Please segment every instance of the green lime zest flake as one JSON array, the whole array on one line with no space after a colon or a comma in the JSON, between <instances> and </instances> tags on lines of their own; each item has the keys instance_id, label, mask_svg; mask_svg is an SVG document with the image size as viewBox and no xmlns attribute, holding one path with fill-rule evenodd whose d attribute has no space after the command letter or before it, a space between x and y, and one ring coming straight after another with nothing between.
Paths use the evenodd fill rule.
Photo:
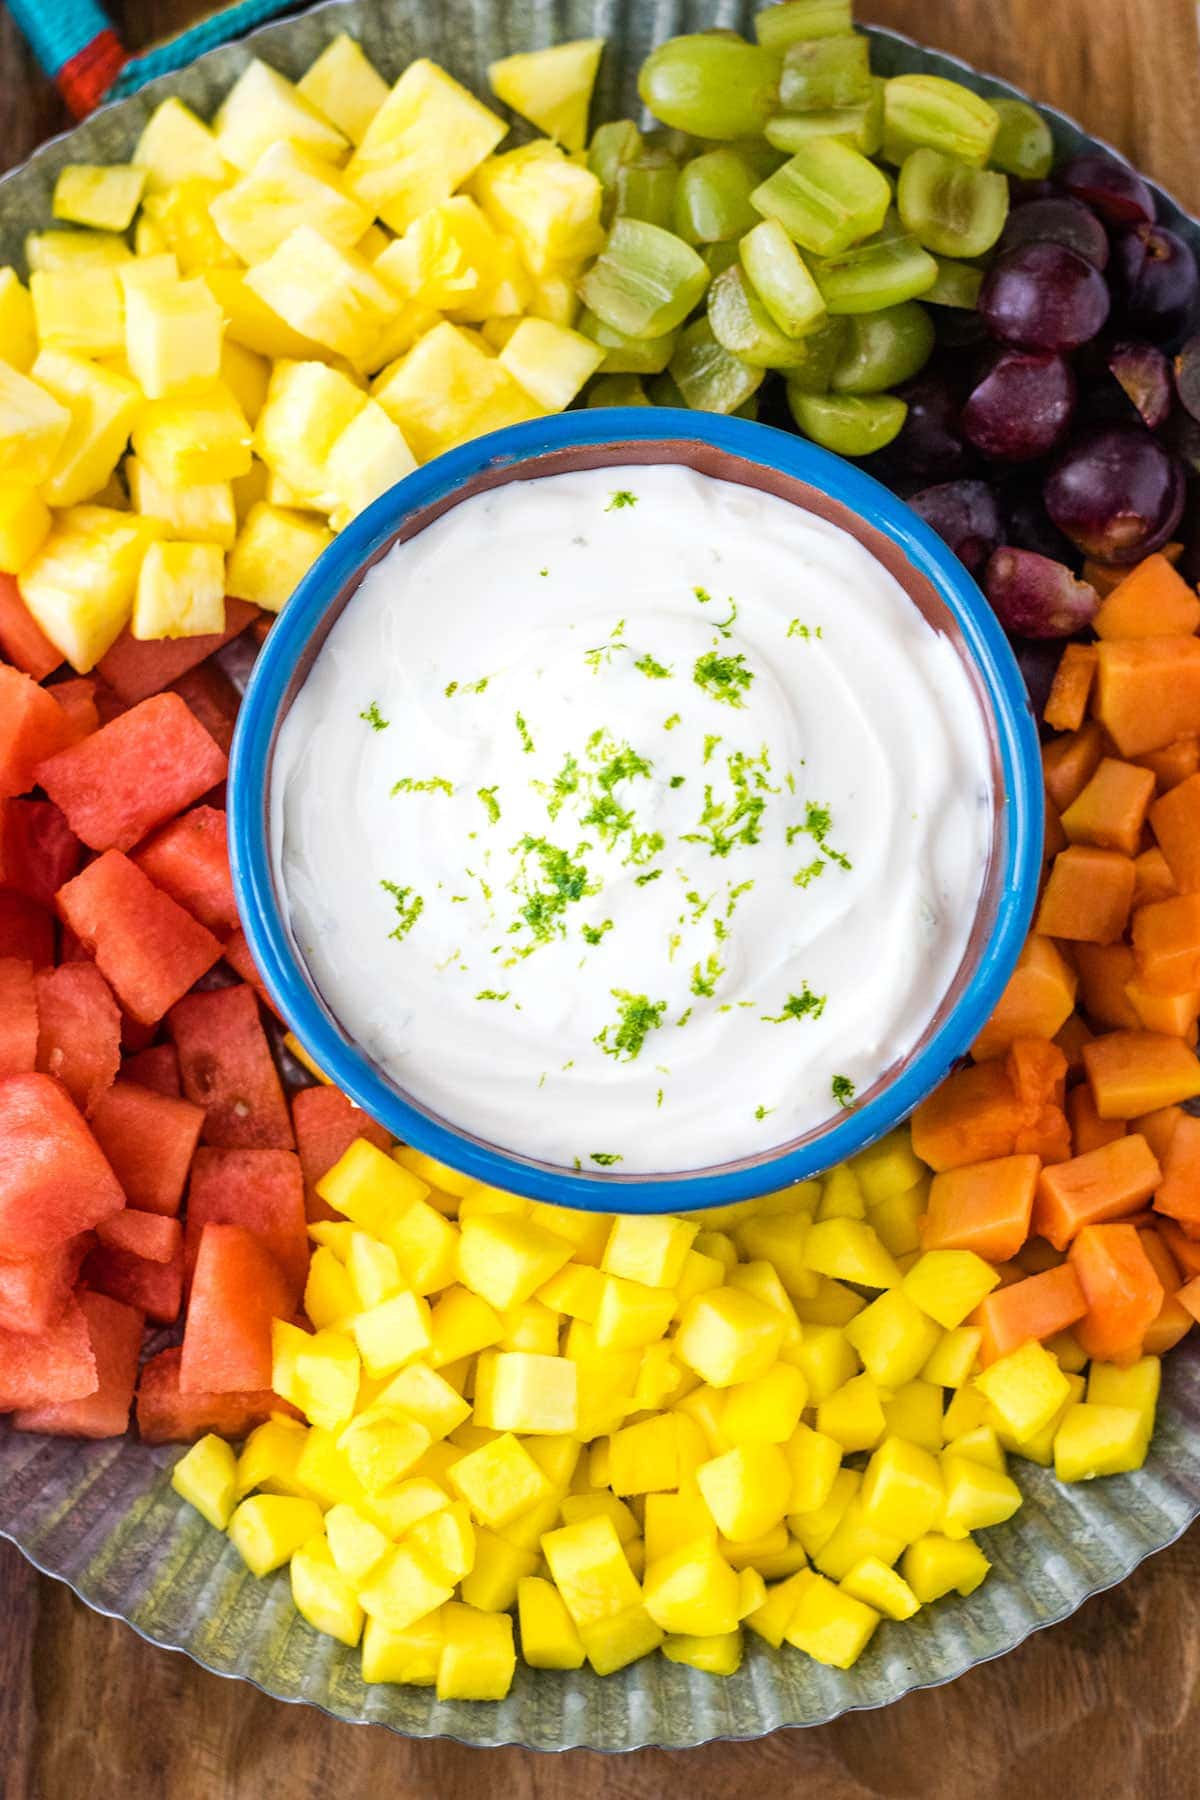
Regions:
<instances>
[{"instance_id":1,"label":"green lime zest flake","mask_svg":"<svg viewBox=\"0 0 1200 1800\"><path fill-rule=\"evenodd\" d=\"M831 1080L831 1096L841 1107L847 1107L854 1098L856 1090L856 1085L850 1078L843 1074L834 1074Z\"/></svg>"},{"instance_id":2,"label":"green lime zest flake","mask_svg":"<svg viewBox=\"0 0 1200 1800\"><path fill-rule=\"evenodd\" d=\"M813 880L817 879L823 874L826 864L821 858L817 858L805 867L796 872L793 878L794 884L805 890Z\"/></svg>"},{"instance_id":3,"label":"green lime zest flake","mask_svg":"<svg viewBox=\"0 0 1200 1800\"><path fill-rule=\"evenodd\" d=\"M717 747L722 741L721 734L705 734L702 760L705 764L709 763Z\"/></svg>"},{"instance_id":4,"label":"green lime zest flake","mask_svg":"<svg viewBox=\"0 0 1200 1800\"><path fill-rule=\"evenodd\" d=\"M606 512L616 511L635 506L638 501L638 496L630 490L617 490L612 493Z\"/></svg>"},{"instance_id":5,"label":"green lime zest flake","mask_svg":"<svg viewBox=\"0 0 1200 1800\"><path fill-rule=\"evenodd\" d=\"M634 662L634 668L649 678L661 680L670 678L673 673L672 669L659 662L651 654L647 653Z\"/></svg>"},{"instance_id":6,"label":"green lime zest flake","mask_svg":"<svg viewBox=\"0 0 1200 1800\"><path fill-rule=\"evenodd\" d=\"M540 881L546 885L527 886L519 917L509 929L511 935L527 928L534 939L529 951L565 934L565 913L568 906L597 891L599 883L590 881L587 866L578 859L585 846L581 845L575 853L576 861L568 851L541 838L526 835L517 847L522 855L522 870L525 874L528 858L535 857L540 865Z\"/></svg>"},{"instance_id":7,"label":"green lime zest flake","mask_svg":"<svg viewBox=\"0 0 1200 1800\"><path fill-rule=\"evenodd\" d=\"M725 971L725 966L715 954L711 952L704 963L697 962L693 967L690 988L692 993L698 997L707 998L714 997L717 983Z\"/></svg>"},{"instance_id":8,"label":"green lime zest flake","mask_svg":"<svg viewBox=\"0 0 1200 1800\"><path fill-rule=\"evenodd\" d=\"M704 805L696 832L683 834L683 841L707 845L711 856L725 858L739 845L746 847L759 843L761 834L761 819L767 803L763 797L736 786L732 800L716 800L712 784L706 784Z\"/></svg>"},{"instance_id":9,"label":"green lime zest flake","mask_svg":"<svg viewBox=\"0 0 1200 1800\"><path fill-rule=\"evenodd\" d=\"M444 690L444 697L448 698L452 698L459 688L459 683L453 680L449 682Z\"/></svg>"},{"instance_id":10,"label":"green lime zest flake","mask_svg":"<svg viewBox=\"0 0 1200 1800\"><path fill-rule=\"evenodd\" d=\"M586 925L582 927L582 935L587 943L593 946L599 945L607 932L613 929L614 923L612 919L607 919L598 926Z\"/></svg>"},{"instance_id":11,"label":"green lime zest flake","mask_svg":"<svg viewBox=\"0 0 1200 1800\"><path fill-rule=\"evenodd\" d=\"M722 656L714 650L705 653L696 659L693 670L693 681L714 700L741 709L744 704L744 695L754 680L754 672L747 667L743 653Z\"/></svg>"},{"instance_id":12,"label":"green lime zest flake","mask_svg":"<svg viewBox=\"0 0 1200 1800\"><path fill-rule=\"evenodd\" d=\"M726 913L726 919L731 919L739 901L744 895L753 889L755 882L753 877L728 890Z\"/></svg>"},{"instance_id":13,"label":"green lime zest flake","mask_svg":"<svg viewBox=\"0 0 1200 1800\"><path fill-rule=\"evenodd\" d=\"M451 797L455 791L453 784L445 778L438 776L421 779L406 777L402 778L395 783L390 791L392 797L402 793L444 793Z\"/></svg>"},{"instance_id":14,"label":"green lime zest flake","mask_svg":"<svg viewBox=\"0 0 1200 1800\"><path fill-rule=\"evenodd\" d=\"M662 869L656 869L638 875L635 879L637 885L644 886L649 884L659 879L662 873Z\"/></svg>"},{"instance_id":15,"label":"green lime zest flake","mask_svg":"<svg viewBox=\"0 0 1200 1800\"><path fill-rule=\"evenodd\" d=\"M549 568L544 567L539 570L539 576L543 578L548 577L549 573Z\"/></svg>"},{"instance_id":16,"label":"green lime zest flake","mask_svg":"<svg viewBox=\"0 0 1200 1800\"><path fill-rule=\"evenodd\" d=\"M534 745L523 716L519 711L515 716L515 725L521 741L523 752L530 755L534 752Z\"/></svg>"},{"instance_id":17,"label":"green lime zest flake","mask_svg":"<svg viewBox=\"0 0 1200 1800\"><path fill-rule=\"evenodd\" d=\"M476 994L475 999L481 1001L503 1002L509 999L510 991L500 991L485 989Z\"/></svg>"},{"instance_id":18,"label":"green lime zest flake","mask_svg":"<svg viewBox=\"0 0 1200 1800\"><path fill-rule=\"evenodd\" d=\"M676 775L671 777L669 783L669 787L673 789L677 789L685 783L686 778L682 775Z\"/></svg>"},{"instance_id":19,"label":"green lime zest flake","mask_svg":"<svg viewBox=\"0 0 1200 1800\"><path fill-rule=\"evenodd\" d=\"M788 638L796 637L803 640L818 639L823 638L823 627L818 626L814 629L801 622L798 618L794 618L789 623L786 634Z\"/></svg>"},{"instance_id":20,"label":"green lime zest flake","mask_svg":"<svg viewBox=\"0 0 1200 1800\"><path fill-rule=\"evenodd\" d=\"M489 678L485 676L472 683L461 683L456 680L449 682L444 690L445 698L451 698L457 693L478 695L483 693L488 686Z\"/></svg>"},{"instance_id":21,"label":"green lime zest flake","mask_svg":"<svg viewBox=\"0 0 1200 1800\"><path fill-rule=\"evenodd\" d=\"M656 1105L661 1108L663 1104L664 1090L660 1087L657 1091Z\"/></svg>"},{"instance_id":22,"label":"green lime zest flake","mask_svg":"<svg viewBox=\"0 0 1200 1800\"><path fill-rule=\"evenodd\" d=\"M493 786L489 788L481 788L477 790L477 796L486 810L490 823L494 824L498 822L501 816L501 810L496 796L498 787Z\"/></svg>"},{"instance_id":23,"label":"green lime zest flake","mask_svg":"<svg viewBox=\"0 0 1200 1800\"><path fill-rule=\"evenodd\" d=\"M802 989L799 995L791 994L784 1003L780 1014L775 1016L763 1015L763 1022L781 1023L793 1019L800 1020L807 1017L819 1019L823 1013L827 1002L827 996L814 994L806 982L802 982Z\"/></svg>"},{"instance_id":24,"label":"green lime zest flake","mask_svg":"<svg viewBox=\"0 0 1200 1800\"><path fill-rule=\"evenodd\" d=\"M615 1153L601 1152L589 1153L589 1159L598 1165L604 1167L610 1167L623 1161L623 1156Z\"/></svg>"},{"instance_id":25,"label":"green lime zest flake","mask_svg":"<svg viewBox=\"0 0 1200 1800\"><path fill-rule=\"evenodd\" d=\"M382 717L377 702L372 700L367 708L359 714L360 719L369 724L374 731L378 732L387 729L390 722Z\"/></svg>"},{"instance_id":26,"label":"green lime zest flake","mask_svg":"<svg viewBox=\"0 0 1200 1800\"><path fill-rule=\"evenodd\" d=\"M389 938L402 942L416 923L424 908L424 899L409 886L402 887L388 880L380 880L380 886L393 898L398 921L395 927L389 934Z\"/></svg>"},{"instance_id":27,"label":"green lime zest flake","mask_svg":"<svg viewBox=\"0 0 1200 1800\"><path fill-rule=\"evenodd\" d=\"M667 718L663 724L663 729L667 731L675 729L681 722L681 715L676 712Z\"/></svg>"},{"instance_id":28,"label":"green lime zest flake","mask_svg":"<svg viewBox=\"0 0 1200 1800\"><path fill-rule=\"evenodd\" d=\"M851 861L841 852L833 848L827 841L828 834L832 828L832 817L829 807L809 801L806 805L804 822L788 827L785 835L789 847L798 835L805 834L812 836L824 857L848 871L853 867Z\"/></svg>"},{"instance_id":29,"label":"green lime zest flake","mask_svg":"<svg viewBox=\"0 0 1200 1800\"><path fill-rule=\"evenodd\" d=\"M692 1015L694 1008L689 1005L675 1023L677 1027L683 1027L687 1025Z\"/></svg>"},{"instance_id":30,"label":"green lime zest flake","mask_svg":"<svg viewBox=\"0 0 1200 1800\"><path fill-rule=\"evenodd\" d=\"M754 1116L757 1122L761 1122L777 1109L769 1108L761 1104L755 1108Z\"/></svg>"},{"instance_id":31,"label":"green lime zest flake","mask_svg":"<svg viewBox=\"0 0 1200 1800\"><path fill-rule=\"evenodd\" d=\"M584 659L594 674L599 672L601 667L610 665L613 654L617 651L629 650L629 646L623 640L621 635L625 628L625 619L620 619L614 627L606 644L593 647L584 653Z\"/></svg>"},{"instance_id":32,"label":"green lime zest flake","mask_svg":"<svg viewBox=\"0 0 1200 1800\"><path fill-rule=\"evenodd\" d=\"M639 1055L650 1032L661 1027L667 1004L666 1000L652 1002L647 995L614 988L610 992L619 1003L618 1017L615 1024L605 1025L593 1040L604 1052L620 1061L632 1062Z\"/></svg>"}]
</instances>

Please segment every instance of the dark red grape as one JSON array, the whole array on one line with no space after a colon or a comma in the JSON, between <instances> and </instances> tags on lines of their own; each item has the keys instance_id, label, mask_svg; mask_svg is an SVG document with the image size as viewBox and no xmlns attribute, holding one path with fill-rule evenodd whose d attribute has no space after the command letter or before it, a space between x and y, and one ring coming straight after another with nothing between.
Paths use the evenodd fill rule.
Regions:
<instances>
[{"instance_id":1,"label":"dark red grape","mask_svg":"<svg viewBox=\"0 0 1200 1800\"><path fill-rule=\"evenodd\" d=\"M1099 605L1099 597L1090 584L1077 579L1070 569L1061 563L1029 551L1003 545L994 552L987 565L983 581L985 593L1006 630L1020 636L1042 639L1069 637L1091 623Z\"/></svg>"},{"instance_id":2,"label":"dark red grape","mask_svg":"<svg viewBox=\"0 0 1200 1800\"><path fill-rule=\"evenodd\" d=\"M1200 423L1200 334L1186 341L1174 360L1175 385L1180 401L1192 418Z\"/></svg>"},{"instance_id":3,"label":"dark red grape","mask_svg":"<svg viewBox=\"0 0 1200 1800\"><path fill-rule=\"evenodd\" d=\"M1035 719L1041 720L1062 654L1061 639L1037 639L1026 637L1015 637L1012 643L1012 648L1023 677Z\"/></svg>"},{"instance_id":4,"label":"dark red grape","mask_svg":"<svg viewBox=\"0 0 1200 1800\"><path fill-rule=\"evenodd\" d=\"M1108 368L1149 429L1157 430L1166 422L1172 406L1172 381L1170 364L1162 351L1151 344L1126 341L1112 345L1107 358Z\"/></svg>"},{"instance_id":5,"label":"dark red grape","mask_svg":"<svg viewBox=\"0 0 1200 1800\"><path fill-rule=\"evenodd\" d=\"M971 572L979 570L1000 542L1003 534L1000 510L994 491L984 482L976 480L960 480L928 487L909 497L909 504L943 539Z\"/></svg>"},{"instance_id":6,"label":"dark red grape","mask_svg":"<svg viewBox=\"0 0 1200 1800\"><path fill-rule=\"evenodd\" d=\"M1045 484L1045 503L1052 520L1088 556L1098 561L1131 564L1166 542L1181 517L1184 499L1183 467L1143 427L1136 425L1107 425L1081 433L1056 462Z\"/></svg>"},{"instance_id":7,"label":"dark red grape","mask_svg":"<svg viewBox=\"0 0 1200 1800\"><path fill-rule=\"evenodd\" d=\"M963 435L960 422L961 397L945 376L924 372L894 391L909 408L900 432L871 468L879 468L894 486L893 473L911 491L930 482L950 480L963 474L976 459Z\"/></svg>"},{"instance_id":8,"label":"dark red grape","mask_svg":"<svg viewBox=\"0 0 1200 1800\"><path fill-rule=\"evenodd\" d=\"M1072 159L1056 172L1056 181L1069 194L1093 208L1107 223L1117 225L1153 221L1155 217L1154 199L1148 186L1128 165L1097 152L1087 152Z\"/></svg>"},{"instance_id":9,"label":"dark red grape","mask_svg":"<svg viewBox=\"0 0 1200 1800\"><path fill-rule=\"evenodd\" d=\"M966 400L962 414L962 428L969 441L986 456L1009 462L1029 461L1049 453L1062 442L1070 426L1076 398L1076 383L1072 369L1063 357L1045 352L1035 354L1016 350L1003 350Z\"/></svg>"},{"instance_id":10,"label":"dark red grape","mask_svg":"<svg viewBox=\"0 0 1200 1800\"><path fill-rule=\"evenodd\" d=\"M1073 250L1103 272L1110 256L1107 232L1094 212L1080 201L1067 196L1059 196L1034 200L1015 208L1010 214L999 242L999 251L1003 253L1031 242L1054 242Z\"/></svg>"},{"instance_id":11,"label":"dark red grape","mask_svg":"<svg viewBox=\"0 0 1200 1800\"><path fill-rule=\"evenodd\" d=\"M1031 350L1072 350L1097 335L1107 320L1110 303L1107 285L1098 270L1080 254L1059 244L1044 241L1026 244L999 257L986 277L979 296L978 309L995 338Z\"/></svg>"},{"instance_id":12,"label":"dark red grape","mask_svg":"<svg viewBox=\"0 0 1200 1800\"><path fill-rule=\"evenodd\" d=\"M1159 341L1174 337L1188 325L1200 293L1200 277L1194 252L1181 237L1161 226L1140 224L1120 234L1115 243L1113 278L1117 301L1124 318L1134 330Z\"/></svg>"},{"instance_id":13,"label":"dark red grape","mask_svg":"<svg viewBox=\"0 0 1200 1800\"><path fill-rule=\"evenodd\" d=\"M1048 197L1056 192L1053 181L1047 178L1023 178L1009 174L1010 205L1013 209L1030 201Z\"/></svg>"},{"instance_id":14,"label":"dark red grape","mask_svg":"<svg viewBox=\"0 0 1200 1800\"><path fill-rule=\"evenodd\" d=\"M1002 536L1005 543L1013 547L1033 551L1042 556L1077 567L1080 559L1078 550L1050 519L1042 500L1040 471L1025 468L1001 495L1006 524Z\"/></svg>"}]
</instances>

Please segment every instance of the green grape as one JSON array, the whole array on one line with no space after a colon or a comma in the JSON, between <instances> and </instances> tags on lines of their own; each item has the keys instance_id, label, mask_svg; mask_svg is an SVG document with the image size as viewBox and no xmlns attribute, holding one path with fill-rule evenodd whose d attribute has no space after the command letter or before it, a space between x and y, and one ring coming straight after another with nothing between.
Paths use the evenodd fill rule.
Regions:
<instances>
[{"instance_id":1,"label":"green grape","mask_svg":"<svg viewBox=\"0 0 1200 1800\"><path fill-rule=\"evenodd\" d=\"M935 283L922 294L923 301L928 304L968 311L975 310L984 275L983 270L969 264L935 256L938 272Z\"/></svg>"},{"instance_id":2,"label":"green grape","mask_svg":"<svg viewBox=\"0 0 1200 1800\"><path fill-rule=\"evenodd\" d=\"M579 283L580 298L604 323L627 336L643 340L658 337L680 325L702 297L709 282L709 270L694 249L670 233L648 222L625 218L616 220L602 251Z\"/></svg>"},{"instance_id":3,"label":"green grape","mask_svg":"<svg viewBox=\"0 0 1200 1800\"><path fill-rule=\"evenodd\" d=\"M809 142L752 194L753 204L764 217L775 218L801 247L827 257L834 255L881 228L891 199L890 187L880 172L867 158L840 140L820 137Z\"/></svg>"},{"instance_id":4,"label":"green grape","mask_svg":"<svg viewBox=\"0 0 1200 1800\"><path fill-rule=\"evenodd\" d=\"M759 397L756 393L749 396L741 405L736 408L731 416L757 422L759 414Z\"/></svg>"},{"instance_id":5,"label":"green grape","mask_svg":"<svg viewBox=\"0 0 1200 1800\"><path fill-rule=\"evenodd\" d=\"M708 244L700 247L700 252L714 279L740 260L737 241Z\"/></svg>"},{"instance_id":6,"label":"green grape","mask_svg":"<svg viewBox=\"0 0 1200 1800\"><path fill-rule=\"evenodd\" d=\"M590 408L638 406L649 406L651 402L639 378L634 374L612 375L602 374L593 380L588 390L585 405Z\"/></svg>"},{"instance_id":7,"label":"green grape","mask_svg":"<svg viewBox=\"0 0 1200 1800\"><path fill-rule=\"evenodd\" d=\"M685 131L665 126L658 126L646 132L643 141L648 149L665 152L680 164L699 153L703 147L702 140Z\"/></svg>"},{"instance_id":8,"label":"green grape","mask_svg":"<svg viewBox=\"0 0 1200 1800\"><path fill-rule=\"evenodd\" d=\"M588 168L600 181L606 191L615 189L618 170L623 163L634 161L642 150L642 135L633 120L617 120L598 126L592 136L588 154Z\"/></svg>"},{"instance_id":9,"label":"green grape","mask_svg":"<svg viewBox=\"0 0 1200 1800\"><path fill-rule=\"evenodd\" d=\"M693 409L728 414L735 412L749 399L764 379L763 369L752 366L728 351L716 339L706 317L691 324L682 332L669 370L687 406Z\"/></svg>"},{"instance_id":10,"label":"green grape","mask_svg":"<svg viewBox=\"0 0 1200 1800\"><path fill-rule=\"evenodd\" d=\"M819 445L842 456L859 457L870 455L892 441L899 432L907 413L906 403L892 395L877 395L864 397L817 395L802 392L789 382L788 400L794 421L801 432Z\"/></svg>"},{"instance_id":11,"label":"green grape","mask_svg":"<svg viewBox=\"0 0 1200 1800\"><path fill-rule=\"evenodd\" d=\"M742 268L730 268L714 280L708 292L707 303L708 320L714 336L723 347L754 367L784 369L803 363L806 357L803 339L789 336L779 329L751 285Z\"/></svg>"},{"instance_id":12,"label":"green grape","mask_svg":"<svg viewBox=\"0 0 1200 1800\"><path fill-rule=\"evenodd\" d=\"M820 38L791 45L785 54L780 84L780 104L785 112L802 114L864 104L869 99L871 82L868 39L855 34Z\"/></svg>"},{"instance_id":13,"label":"green grape","mask_svg":"<svg viewBox=\"0 0 1200 1800\"><path fill-rule=\"evenodd\" d=\"M780 151L796 154L814 137L830 137L839 139L869 157L877 156L882 140L883 116L883 82L873 76L870 97L861 104L829 110L799 113L781 113L768 120L764 131L768 144Z\"/></svg>"},{"instance_id":14,"label":"green grape","mask_svg":"<svg viewBox=\"0 0 1200 1800\"><path fill-rule=\"evenodd\" d=\"M925 248L944 256L980 257L998 241L1008 214L1009 194L1007 177L1000 172L974 169L929 147L911 152L902 165L897 191L897 205L903 223Z\"/></svg>"},{"instance_id":15,"label":"green grape","mask_svg":"<svg viewBox=\"0 0 1200 1800\"><path fill-rule=\"evenodd\" d=\"M731 35L704 33L674 37L651 52L640 68L637 90L644 104L667 125L721 142L759 134L777 103L780 64L777 55Z\"/></svg>"},{"instance_id":16,"label":"green grape","mask_svg":"<svg viewBox=\"0 0 1200 1800\"><path fill-rule=\"evenodd\" d=\"M1000 124L991 151L991 164L1008 174L1030 180L1041 180L1049 174L1054 160L1054 141L1048 124L1032 105L1017 99L1000 97L992 99L990 103L999 116Z\"/></svg>"},{"instance_id":17,"label":"green grape","mask_svg":"<svg viewBox=\"0 0 1200 1800\"><path fill-rule=\"evenodd\" d=\"M910 235L890 228L833 258L811 264L813 276L831 315L849 315L873 312L925 294L937 278L937 265L933 257Z\"/></svg>"},{"instance_id":18,"label":"green grape","mask_svg":"<svg viewBox=\"0 0 1200 1800\"><path fill-rule=\"evenodd\" d=\"M754 172L757 181L765 180L787 160L787 156L759 138L735 140L726 146L735 152ZM712 145L707 148L727 147Z\"/></svg>"},{"instance_id":19,"label":"green grape","mask_svg":"<svg viewBox=\"0 0 1200 1800\"><path fill-rule=\"evenodd\" d=\"M849 318L847 339L833 369L830 386L836 394L871 395L895 387L914 376L925 364L934 348L934 328L927 310L917 301L907 301L880 311Z\"/></svg>"},{"instance_id":20,"label":"green grape","mask_svg":"<svg viewBox=\"0 0 1200 1800\"><path fill-rule=\"evenodd\" d=\"M761 45L772 50L783 51L792 43L838 35L850 31L852 24L852 0L781 0L780 4L770 5L754 16L755 35Z\"/></svg>"},{"instance_id":21,"label":"green grape","mask_svg":"<svg viewBox=\"0 0 1200 1800\"><path fill-rule=\"evenodd\" d=\"M847 340L849 328L847 319L834 318L799 341L805 352L805 359L787 371L788 389L803 393L822 394L829 392L833 370L842 354Z\"/></svg>"},{"instance_id":22,"label":"green grape","mask_svg":"<svg viewBox=\"0 0 1200 1800\"><path fill-rule=\"evenodd\" d=\"M755 172L735 150L722 148L694 158L681 171L674 199L672 226L678 236L691 244L700 245L736 239L753 226L758 216L749 198L757 183Z\"/></svg>"},{"instance_id":23,"label":"green grape","mask_svg":"<svg viewBox=\"0 0 1200 1800\"><path fill-rule=\"evenodd\" d=\"M768 218L759 223L740 240L740 259L755 292L778 328L791 337L800 338L813 331L827 318L824 300L799 252L778 221Z\"/></svg>"},{"instance_id":24,"label":"green grape","mask_svg":"<svg viewBox=\"0 0 1200 1800\"><path fill-rule=\"evenodd\" d=\"M672 331L653 337L637 339L607 326L593 311L585 310L574 328L606 351L600 374L655 374L666 368L674 351L678 333Z\"/></svg>"},{"instance_id":25,"label":"green grape","mask_svg":"<svg viewBox=\"0 0 1200 1800\"><path fill-rule=\"evenodd\" d=\"M615 217L642 220L666 230L671 230L674 201L680 173L674 159L664 151L644 149L637 159L620 165L617 171L615 193Z\"/></svg>"},{"instance_id":26,"label":"green grape","mask_svg":"<svg viewBox=\"0 0 1200 1800\"><path fill-rule=\"evenodd\" d=\"M665 407L686 408L687 402L668 369L652 377L648 385L649 398L654 406Z\"/></svg>"},{"instance_id":27,"label":"green grape","mask_svg":"<svg viewBox=\"0 0 1200 1800\"><path fill-rule=\"evenodd\" d=\"M930 75L902 75L885 83L883 155L887 161L899 166L914 149L927 147L942 151L972 166L982 168L988 161L999 126L999 115L991 104L957 82Z\"/></svg>"}]
</instances>

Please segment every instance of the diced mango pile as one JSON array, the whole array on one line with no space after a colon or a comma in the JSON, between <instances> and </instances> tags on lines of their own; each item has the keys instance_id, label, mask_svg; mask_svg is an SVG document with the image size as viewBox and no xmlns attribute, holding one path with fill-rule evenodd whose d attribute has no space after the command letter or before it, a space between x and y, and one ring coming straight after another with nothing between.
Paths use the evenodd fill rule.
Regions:
<instances>
[{"instance_id":1,"label":"diced mango pile","mask_svg":"<svg viewBox=\"0 0 1200 1800\"><path fill-rule=\"evenodd\" d=\"M902 1131L816 1182L694 1218L592 1215L530 1202L466 1178L405 1147L389 1154L360 1137L316 1185L332 1216L317 1223L304 1304L311 1330L282 1319L273 1326L273 1389L288 1406L252 1432L239 1453L217 1436L201 1438L174 1468L174 1487L229 1536L258 1577L288 1564L296 1608L317 1628L361 1649L363 1679L435 1685L441 1699L499 1699L508 1691L519 1653L533 1667L611 1673L654 1650L699 1669L728 1675L741 1664L744 1629L844 1669L862 1653L881 1619L903 1620L947 1593L971 1594L990 1567L972 1533L1007 1520L1022 1503L1005 1451L1057 1466L1065 1480L1138 1465L1152 1433L1160 1362L1091 1366L1068 1333L1047 1349L1033 1339L979 1368L979 1307L1008 1277L972 1251L918 1249L930 1181Z\"/></svg>"},{"instance_id":2,"label":"diced mango pile","mask_svg":"<svg viewBox=\"0 0 1200 1800\"><path fill-rule=\"evenodd\" d=\"M604 349L574 330L576 278L601 243L601 181L577 160L602 42L589 40L495 65L495 91L556 134L497 155L507 124L431 61L413 62L390 90L356 44L343 34L330 44L296 86L259 60L248 65L208 126L175 97L151 114L128 166L66 166L53 192L56 226L27 238L28 287L12 268L0 269L0 577L14 577L46 670L64 658L80 673L94 668L127 626L136 639L214 635L226 629L226 596L276 612L336 531L419 463L484 432L566 407L604 359Z\"/></svg>"}]
</instances>

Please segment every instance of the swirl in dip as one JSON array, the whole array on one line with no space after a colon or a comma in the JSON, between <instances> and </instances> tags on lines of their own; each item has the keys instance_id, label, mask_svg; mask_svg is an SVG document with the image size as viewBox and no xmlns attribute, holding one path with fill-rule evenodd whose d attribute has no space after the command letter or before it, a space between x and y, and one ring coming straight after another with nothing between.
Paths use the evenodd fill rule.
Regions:
<instances>
[{"instance_id":1,"label":"swirl in dip","mask_svg":"<svg viewBox=\"0 0 1200 1800\"><path fill-rule=\"evenodd\" d=\"M956 974L979 903L992 827L988 749L980 706L960 658L873 554L841 528L781 498L672 465L603 468L511 483L461 502L372 567L329 634L279 733L271 800L272 849L298 946L327 1005L364 1050L418 1103L489 1142L550 1164L630 1173L708 1168L781 1145L828 1121L917 1043Z\"/></svg>"}]
</instances>

